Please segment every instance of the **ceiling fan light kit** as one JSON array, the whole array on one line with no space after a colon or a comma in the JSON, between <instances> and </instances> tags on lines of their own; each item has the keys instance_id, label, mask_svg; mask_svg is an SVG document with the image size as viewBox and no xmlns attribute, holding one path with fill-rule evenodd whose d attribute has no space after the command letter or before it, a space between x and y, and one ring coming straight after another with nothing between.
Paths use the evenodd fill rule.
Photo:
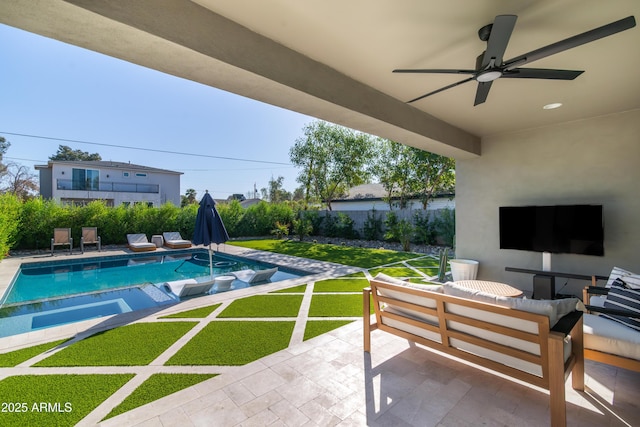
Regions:
<instances>
[{"instance_id":1,"label":"ceiling fan light kit","mask_svg":"<svg viewBox=\"0 0 640 427\"><path fill-rule=\"evenodd\" d=\"M499 78L526 78L560 80L573 80L585 71L530 68L518 68L529 63L617 33L635 27L636 23L634 16L630 16L538 49L503 62L503 56L514 28L518 16L512 15L498 15L492 24L485 25L478 31L478 35L481 40L487 42L487 48L476 60L476 66L475 70L461 69L394 69L394 73L454 74L465 74L471 76L464 79L413 99L407 102L412 103L473 80L478 82L474 106L484 103L488 96L492 83Z\"/></svg>"}]
</instances>

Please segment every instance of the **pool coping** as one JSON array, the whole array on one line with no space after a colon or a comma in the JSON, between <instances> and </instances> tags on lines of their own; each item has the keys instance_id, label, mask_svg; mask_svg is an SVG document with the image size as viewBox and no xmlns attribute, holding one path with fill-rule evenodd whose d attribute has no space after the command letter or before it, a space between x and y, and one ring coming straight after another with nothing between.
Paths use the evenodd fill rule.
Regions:
<instances>
[{"instance_id":1,"label":"pool coping","mask_svg":"<svg viewBox=\"0 0 640 427\"><path fill-rule=\"evenodd\" d=\"M262 285L193 298L165 307L157 307L77 322L11 336L0 338L0 351L5 352L59 339L75 337L79 338L139 320L151 315L165 315L206 306L233 299L282 289L328 278L336 277L365 270L362 268L263 251L225 244L220 244L215 252L245 258L252 261L273 264L291 270L310 273L305 276ZM51 255L50 253L6 258L0 262L0 295L3 296L21 265L26 262L61 260L135 254L124 247L104 250L100 252L94 251L74 254L62 253ZM167 254L184 251L184 249L173 249L159 248L154 252ZM207 249L207 247L195 246L191 249Z\"/></svg>"}]
</instances>

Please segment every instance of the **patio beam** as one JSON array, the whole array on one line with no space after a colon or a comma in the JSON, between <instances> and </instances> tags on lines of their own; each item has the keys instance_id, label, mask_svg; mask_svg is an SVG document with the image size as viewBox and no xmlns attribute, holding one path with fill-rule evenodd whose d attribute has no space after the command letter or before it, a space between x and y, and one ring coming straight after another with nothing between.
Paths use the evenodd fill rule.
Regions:
<instances>
[{"instance_id":1,"label":"patio beam","mask_svg":"<svg viewBox=\"0 0 640 427\"><path fill-rule=\"evenodd\" d=\"M144 66L271 104L394 140L412 146L459 159L478 157L480 153L480 138L436 118L327 66L248 29L194 2L185 0L114 0L97 2L88 0L41 0L26 2L8 0L0 4L0 20L4 23Z\"/></svg>"}]
</instances>

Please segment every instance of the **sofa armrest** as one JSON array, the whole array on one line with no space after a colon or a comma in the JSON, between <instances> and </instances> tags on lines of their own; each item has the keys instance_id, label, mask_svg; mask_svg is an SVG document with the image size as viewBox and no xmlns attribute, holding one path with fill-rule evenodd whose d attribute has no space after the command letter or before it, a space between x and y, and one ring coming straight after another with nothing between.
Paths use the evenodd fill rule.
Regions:
<instances>
[{"instance_id":1,"label":"sofa armrest","mask_svg":"<svg viewBox=\"0 0 640 427\"><path fill-rule=\"evenodd\" d=\"M609 291L609 288L602 287L596 286L589 286L585 288L585 290L588 294L599 295L607 295Z\"/></svg>"},{"instance_id":2,"label":"sofa armrest","mask_svg":"<svg viewBox=\"0 0 640 427\"><path fill-rule=\"evenodd\" d=\"M569 334L576 324L581 318L583 314L581 311L574 311L559 319L555 326L550 331L562 333L565 336Z\"/></svg>"}]
</instances>

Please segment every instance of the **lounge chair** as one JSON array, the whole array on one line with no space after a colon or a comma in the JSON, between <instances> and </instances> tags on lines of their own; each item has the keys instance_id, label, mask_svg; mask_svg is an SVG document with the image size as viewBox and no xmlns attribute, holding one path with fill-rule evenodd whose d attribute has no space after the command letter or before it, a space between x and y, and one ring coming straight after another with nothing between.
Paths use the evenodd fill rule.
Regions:
<instances>
[{"instance_id":1,"label":"lounge chair","mask_svg":"<svg viewBox=\"0 0 640 427\"><path fill-rule=\"evenodd\" d=\"M153 251L156 250L156 245L148 241L146 234L127 234L128 248L135 252Z\"/></svg>"},{"instance_id":2,"label":"lounge chair","mask_svg":"<svg viewBox=\"0 0 640 427\"><path fill-rule=\"evenodd\" d=\"M71 236L71 228L54 228L54 236L51 240L51 255L53 255L55 246L64 245L69 245L69 254L72 254L73 240Z\"/></svg>"},{"instance_id":3,"label":"lounge chair","mask_svg":"<svg viewBox=\"0 0 640 427\"><path fill-rule=\"evenodd\" d=\"M163 232L164 245L172 249L187 248L192 246L191 241L182 239L182 238L179 232Z\"/></svg>"},{"instance_id":4,"label":"lounge chair","mask_svg":"<svg viewBox=\"0 0 640 427\"><path fill-rule=\"evenodd\" d=\"M84 253L84 245L91 244L96 244L98 251L101 251L101 238L97 232L97 227L82 227L82 234L80 244L81 248L81 252Z\"/></svg>"},{"instance_id":5,"label":"lounge chair","mask_svg":"<svg viewBox=\"0 0 640 427\"><path fill-rule=\"evenodd\" d=\"M249 284L253 284L262 282L269 281L272 276L278 271L278 267L268 269L255 271L250 269L237 271L229 274L235 276L236 278Z\"/></svg>"},{"instance_id":6,"label":"lounge chair","mask_svg":"<svg viewBox=\"0 0 640 427\"><path fill-rule=\"evenodd\" d=\"M214 280L207 280L199 283L196 279L185 279L174 281L166 282L162 285L164 289L169 292L180 298L190 296L202 294L209 292L213 286L215 282Z\"/></svg>"}]
</instances>

